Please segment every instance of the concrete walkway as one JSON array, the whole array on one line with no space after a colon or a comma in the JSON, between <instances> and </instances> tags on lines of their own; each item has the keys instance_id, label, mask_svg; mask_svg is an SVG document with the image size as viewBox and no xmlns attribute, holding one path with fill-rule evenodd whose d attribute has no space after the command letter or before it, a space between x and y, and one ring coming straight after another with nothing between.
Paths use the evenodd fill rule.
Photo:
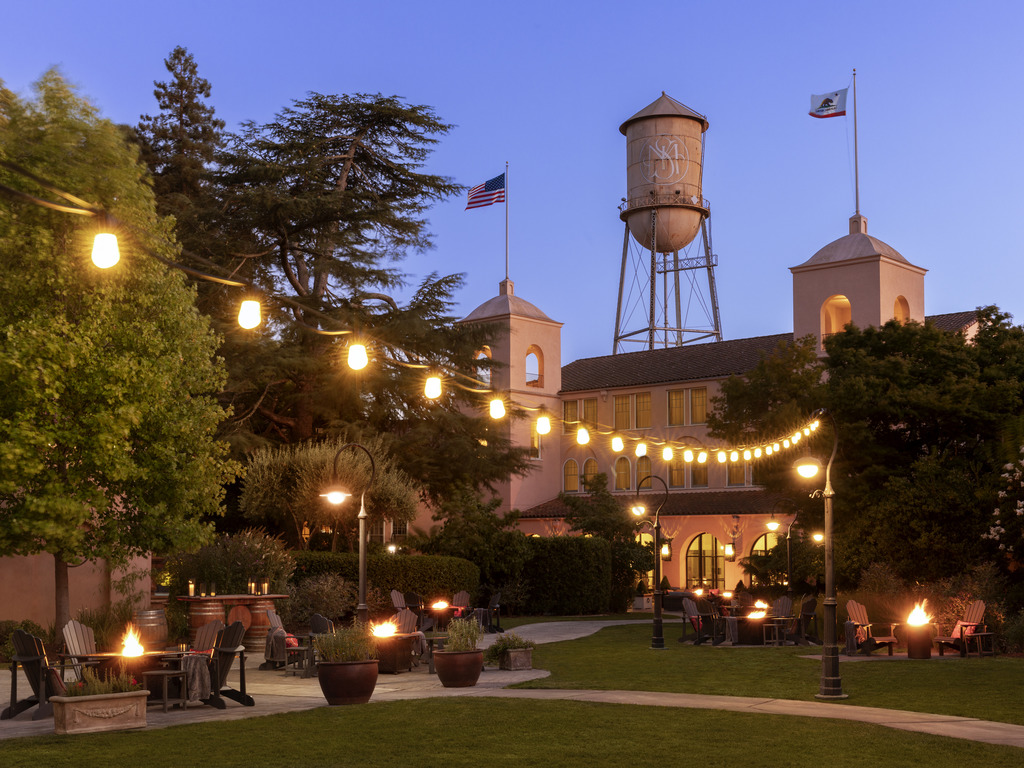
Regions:
<instances>
[{"instance_id":1,"label":"concrete walkway","mask_svg":"<svg viewBox=\"0 0 1024 768\"><path fill-rule=\"evenodd\" d=\"M1024 726L985 721L977 719L811 701L634 691L576 690L530 690L508 689L508 685L548 676L544 670L510 672L487 668L474 688L445 689L434 675L429 675L424 663L409 673L380 675L371 703L448 696L584 701L589 702L719 710L847 720L936 735L1024 748ZM225 711L198 704L164 713L159 707L150 706L147 713L148 729L198 722L232 720L326 706L315 679L305 679L277 671L259 671L251 660L246 671L247 691L257 701L255 707L244 707L229 701ZM526 625L515 629L516 634L542 644L586 637L607 626L637 623L628 621L562 621ZM53 733L52 720L31 721L32 709L11 720L0 721L0 739ZM10 671L0 671L0 696L5 702L10 686ZM29 691L27 680L19 679L19 692ZM238 687L237 670L228 682ZM492 642L493 635L484 637L482 647ZM718 646L727 653L728 646Z\"/></svg>"}]
</instances>

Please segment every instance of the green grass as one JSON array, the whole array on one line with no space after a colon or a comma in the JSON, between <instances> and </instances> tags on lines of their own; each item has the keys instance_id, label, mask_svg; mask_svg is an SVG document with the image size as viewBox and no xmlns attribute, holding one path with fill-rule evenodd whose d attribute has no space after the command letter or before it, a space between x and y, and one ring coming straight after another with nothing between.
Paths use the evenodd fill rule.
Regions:
<instances>
[{"instance_id":1,"label":"green grass","mask_svg":"<svg viewBox=\"0 0 1024 768\"><path fill-rule=\"evenodd\" d=\"M568 642L539 645L534 650L534 666L552 671L550 677L522 684L517 687L660 691L805 700L813 700L820 686L821 661L801 657L820 652L820 647L754 647L744 648L696 646L676 642L682 626L665 624L666 650L650 650L651 625L628 625L605 628L595 635ZM1024 725L1024 708L1020 708L1020 692L1024 679L1024 659L1019 657L949 658L914 661L846 661L840 655L840 672L848 704L972 717Z\"/></svg>"},{"instance_id":2,"label":"green grass","mask_svg":"<svg viewBox=\"0 0 1024 768\"><path fill-rule=\"evenodd\" d=\"M793 768L818 768L838 762L894 768L960 768L967 764L1015 768L1022 762L1020 749L904 732L857 723L725 712L571 702L449 698L332 708L230 722L199 724L146 732L4 740L1 759L5 768L145 765L149 768L225 767L263 765L288 767L434 765L456 768L492 765L561 767L650 766L675 763Z\"/></svg>"}]
</instances>

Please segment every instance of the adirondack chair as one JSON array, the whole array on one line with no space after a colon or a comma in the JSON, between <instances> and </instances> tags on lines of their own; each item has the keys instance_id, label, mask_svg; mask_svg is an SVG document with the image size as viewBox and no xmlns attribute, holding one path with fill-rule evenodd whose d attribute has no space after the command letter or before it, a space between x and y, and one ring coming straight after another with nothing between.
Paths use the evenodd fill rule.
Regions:
<instances>
[{"instance_id":1,"label":"adirondack chair","mask_svg":"<svg viewBox=\"0 0 1024 768\"><path fill-rule=\"evenodd\" d=\"M310 631L311 635L326 634L333 633L335 628L334 622L328 619L319 613L314 613L310 619Z\"/></svg>"},{"instance_id":2,"label":"adirondack chair","mask_svg":"<svg viewBox=\"0 0 1024 768\"><path fill-rule=\"evenodd\" d=\"M245 706L254 706L255 702L252 697L247 695L245 681L245 650L242 644L245 628L241 621L236 621L219 633L209 663L211 683L211 696L202 702L219 709L226 709L225 697L231 699ZM239 656L240 670L240 691L227 687L227 678L236 657Z\"/></svg>"},{"instance_id":3,"label":"adirondack chair","mask_svg":"<svg viewBox=\"0 0 1024 768\"><path fill-rule=\"evenodd\" d=\"M787 596L783 596L773 602L770 621L766 621L762 628L765 645L781 645L785 643L792 624L792 599Z\"/></svg>"},{"instance_id":4,"label":"adirondack chair","mask_svg":"<svg viewBox=\"0 0 1024 768\"><path fill-rule=\"evenodd\" d=\"M396 589L391 589L391 596L394 608L399 610L407 607L405 597L403 593Z\"/></svg>"},{"instance_id":5,"label":"adirondack chair","mask_svg":"<svg viewBox=\"0 0 1024 768\"><path fill-rule=\"evenodd\" d=\"M269 625L265 648L265 661L258 667L262 670L284 668L286 673L291 665L293 674L297 674L299 669L302 669L304 678L310 675L313 661L311 639L305 637L305 642L288 633L283 626L283 622L275 610L267 610ZM292 640L291 645L288 638Z\"/></svg>"},{"instance_id":6,"label":"adirondack chair","mask_svg":"<svg viewBox=\"0 0 1024 768\"><path fill-rule=\"evenodd\" d=\"M847 604L847 609L849 620L853 625L856 638L856 643L861 653L869 654L881 646L887 646L888 655L892 656L894 647L897 643L897 638L893 635L894 623L885 624L888 628L888 635L872 635L872 625L868 618L865 606L851 599Z\"/></svg>"},{"instance_id":7,"label":"adirondack chair","mask_svg":"<svg viewBox=\"0 0 1024 768\"><path fill-rule=\"evenodd\" d=\"M62 631L65 645L65 652L62 657L61 668L63 673L65 661L70 661L73 669L78 679L82 680L82 672L86 656L96 653L95 633L93 629L75 620L70 620L64 627Z\"/></svg>"},{"instance_id":8,"label":"adirondack chair","mask_svg":"<svg viewBox=\"0 0 1024 768\"><path fill-rule=\"evenodd\" d=\"M218 634L224 629L224 623L219 620L213 620L200 627L197 631L195 640L191 643L190 648L193 652L199 652L210 653L216 643Z\"/></svg>"},{"instance_id":9,"label":"adirondack chair","mask_svg":"<svg viewBox=\"0 0 1024 768\"><path fill-rule=\"evenodd\" d=\"M700 639L700 619L696 603L692 598L687 597L683 597L681 602L684 614L683 625L682 623L683 630L678 642L685 642L687 638L687 634L688 630L692 631L695 644Z\"/></svg>"},{"instance_id":10,"label":"adirondack chair","mask_svg":"<svg viewBox=\"0 0 1024 768\"><path fill-rule=\"evenodd\" d=\"M470 606L470 595L468 591L463 590L455 594L452 600L453 617L463 618L473 612Z\"/></svg>"},{"instance_id":11,"label":"adirondack chair","mask_svg":"<svg viewBox=\"0 0 1024 768\"><path fill-rule=\"evenodd\" d=\"M10 705L0 713L0 719L10 719L32 707L39 705L32 717L33 721L53 717L52 705L48 700L50 696L58 695L64 692L63 682L58 672L49 663L42 640L20 629L15 629L11 636L14 652L11 662L11 684ZM17 692L18 666L23 669L33 693L27 698L19 700Z\"/></svg>"},{"instance_id":12,"label":"adirondack chair","mask_svg":"<svg viewBox=\"0 0 1024 768\"><path fill-rule=\"evenodd\" d=\"M413 642L413 648L414 652L413 663L416 667L419 665L419 659L426 650L427 645L425 636L423 632L417 631L416 626L416 616L407 607L395 613L390 620L396 627L396 632L403 634L412 634L416 636Z\"/></svg>"},{"instance_id":13,"label":"adirondack chair","mask_svg":"<svg viewBox=\"0 0 1024 768\"><path fill-rule=\"evenodd\" d=\"M718 645L725 640L724 622L718 609L711 601L704 599L697 599L696 606L699 622L698 637L694 644L700 644L707 639L711 639L713 645Z\"/></svg>"},{"instance_id":14,"label":"adirondack chair","mask_svg":"<svg viewBox=\"0 0 1024 768\"><path fill-rule=\"evenodd\" d=\"M987 628L983 623L985 608L985 603L981 600L976 600L967 607L962 620L957 621L950 634L937 636L933 640L939 651L940 656L944 654L944 649L948 646L959 650L961 656L966 656L969 638L976 632L985 632Z\"/></svg>"},{"instance_id":15,"label":"adirondack chair","mask_svg":"<svg viewBox=\"0 0 1024 768\"><path fill-rule=\"evenodd\" d=\"M404 593L405 606L413 612L418 618L418 630L424 632L433 628L434 623L432 618L424 609L421 597L417 593L411 592Z\"/></svg>"}]
</instances>

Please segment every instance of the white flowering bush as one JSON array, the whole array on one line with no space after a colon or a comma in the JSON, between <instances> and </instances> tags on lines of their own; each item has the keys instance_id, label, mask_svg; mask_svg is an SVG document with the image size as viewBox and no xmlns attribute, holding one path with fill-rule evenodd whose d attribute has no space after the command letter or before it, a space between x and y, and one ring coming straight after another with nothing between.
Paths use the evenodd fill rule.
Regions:
<instances>
[{"instance_id":1,"label":"white flowering bush","mask_svg":"<svg viewBox=\"0 0 1024 768\"><path fill-rule=\"evenodd\" d=\"M999 506L992 511L993 520L987 533L982 534L982 538L996 542L1000 551L1004 551L1014 557L1024 536L1024 447L1020 447L1017 461L1004 465L1001 477L1005 484L998 492Z\"/></svg>"}]
</instances>

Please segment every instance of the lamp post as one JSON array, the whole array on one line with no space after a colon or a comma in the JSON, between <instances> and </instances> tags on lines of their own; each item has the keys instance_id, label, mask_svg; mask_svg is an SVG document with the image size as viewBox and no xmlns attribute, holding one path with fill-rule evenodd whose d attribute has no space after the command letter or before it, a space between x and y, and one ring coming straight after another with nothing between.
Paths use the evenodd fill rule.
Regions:
<instances>
[{"instance_id":1,"label":"lamp post","mask_svg":"<svg viewBox=\"0 0 1024 768\"><path fill-rule=\"evenodd\" d=\"M812 417L817 418L829 417L834 437L832 451L825 472L825 483L824 490L816 490L810 495L815 498L820 497L824 499L825 590L824 611L824 640L822 660L822 672L819 691L815 698L831 700L847 698L842 689L842 683L839 671L839 659L836 639L837 609L834 576L833 549L833 499L835 495L830 479L831 468L838 449L838 434L835 420L831 413L825 409L819 409ZM802 459L794 465L801 476L807 478L814 477L821 468L821 462L816 459Z\"/></svg>"},{"instance_id":2,"label":"lamp post","mask_svg":"<svg viewBox=\"0 0 1024 768\"><path fill-rule=\"evenodd\" d=\"M372 455L366 447L359 443L351 442L341 446L335 455L333 465L331 485L321 496L325 497L331 504L340 505L351 494L339 487L339 480L338 461L342 453L349 448L356 448L362 450L367 456L370 462L371 470L370 479L361 492L358 519L359 558L358 563L358 591L357 620L363 623L368 622L368 607L366 601L367 588L366 581L366 526L367 514L365 508L365 495L368 488L372 487L375 477L375 463Z\"/></svg>"},{"instance_id":3,"label":"lamp post","mask_svg":"<svg viewBox=\"0 0 1024 768\"><path fill-rule=\"evenodd\" d=\"M664 494L654 514L654 521L647 519L639 521L640 525L650 525L654 533L654 552L655 556L653 601L654 613L651 645L651 649L658 650L665 650L665 645L663 632L662 593L660 584L661 578L661 538L660 513L668 498L668 486L662 478L655 476L647 476L637 484L637 499L639 499L640 488L648 479L657 480L663 485ZM640 517L646 514L646 508L638 500L631 510L635 516Z\"/></svg>"}]
</instances>

